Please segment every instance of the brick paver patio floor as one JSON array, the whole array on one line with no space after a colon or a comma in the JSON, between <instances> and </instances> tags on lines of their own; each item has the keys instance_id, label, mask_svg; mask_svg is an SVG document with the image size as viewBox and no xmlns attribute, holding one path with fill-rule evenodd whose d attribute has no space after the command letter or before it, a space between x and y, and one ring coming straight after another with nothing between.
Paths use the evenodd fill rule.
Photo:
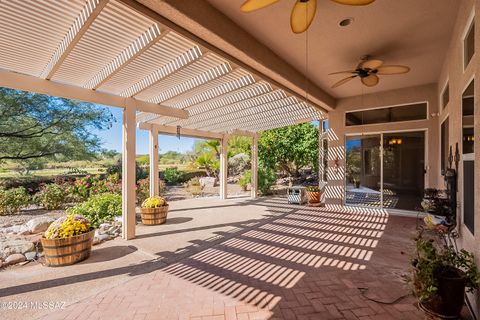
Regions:
<instances>
[{"instance_id":1,"label":"brick paver patio floor","mask_svg":"<svg viewBox=\"0 0 480 320\"><path fill-rule=\"evenodd\" d=\"M129 281L72 305L66 309L49 314L45 319L248 319L373 319L377 320L400 319L424 319L423 314L415 307L415 299L409 295L401 277L407 270L416 220L408 217L391 216L376 210L340 207L311 208L285 204L285 199L275 198L259 200L258 205L267 206L270 215L263 219L247 222L228 232L220 232L216 237L206 240L196 241L190 246L172 253L160 253L161 259L145 263L145 273ZM154 237L151 241L162 241L162 237Z\"/></svg>"}]
</instances>

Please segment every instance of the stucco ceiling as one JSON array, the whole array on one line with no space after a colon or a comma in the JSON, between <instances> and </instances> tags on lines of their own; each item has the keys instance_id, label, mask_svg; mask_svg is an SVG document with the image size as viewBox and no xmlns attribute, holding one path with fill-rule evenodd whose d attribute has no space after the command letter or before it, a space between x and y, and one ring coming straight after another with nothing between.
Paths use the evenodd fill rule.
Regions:
<instances>
[{"instance_id":1,"label":"stucco ceiling","mask_svg":"<svg viewBox=\"0 0 480 320\"><path fill-rule=\"evenodd\" d=\"M378 0L369 6L359 7L341 5L327 0L319 0L317 15L308 32L308 75L311 80L333 96L339 98L437 82L450 41L460 1L454 0ZM207 0L211 4L301 72L306 70L306 33L297 35L290 30L289 19L294 0L283 0L267 8L251 13L242 13L239 8L244 0ZM327 75L332 72L352 69L358 64L360 57L367 54L384 61L388 64L401 64L409 66L411 70L409 74L393 76L381 76L380 84L373 88L363 87L357 78L336 89L329 88L336 82L341 79L342 75L331 76ZM338 22L348 17L354 18L354 23L346 27L340 27Z\"/></svg>"}]
</instances>

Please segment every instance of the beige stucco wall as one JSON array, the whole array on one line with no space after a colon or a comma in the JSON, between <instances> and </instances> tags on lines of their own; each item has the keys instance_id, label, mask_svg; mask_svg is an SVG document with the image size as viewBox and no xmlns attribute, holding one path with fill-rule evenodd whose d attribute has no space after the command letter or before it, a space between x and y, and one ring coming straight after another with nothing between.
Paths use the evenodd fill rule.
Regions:
<instances>
[{"instance_id":1,"label":"beige stucco wall","mask_svg":"<svg viewBox=\"0 0 480 320\"><path fill-rule=\"evenodd\" d=\"M335 110L329 113L329 159L327 197L327 203L343 204L344 195L345 135L403 131L426 131L426 142L427 146L425 162L427 171L425 181L426 186L436 186L439 173L439 161L434 155L438 154L439 139L438 116L438 96L436 83L422 86L401 89L362 96L340 99ZM349 111L416 103L428 102L428 119L424 120L392 123L345 127L345 113Z\"/></svg>"},{"instance_id":2,"label":"beige stucco wall","mask_svg":"<svg viewBox=\"0 0 480 320\"><path fill-rule=\"evenodd\" d=\"M480 133L480 109L478 105L480 90L480 70L478 66L480 57L480 19L474 17L480 15L480 0L462 0L462 4L460 8L449 51L447 53L445 61L438 84L437 93L440 95L448 81L450 89L450 101L446 107L440 111L439 124L446 118L449 117L449 144L454 146L458 141L461 153L462 143L462 111L461 104L463 92L473 78L476 78L475 85L475 115L474 119L475 137L475 150L477 150L475 157L475 193L476 197L475 212L475 236L463 225L461 210L463 195L462 185L464 180L462 175L463 167L460 162L459 175L459 192L458 196L460 208L458 218L459 227L458 230L460 235L459 242L460 246L465 248L475 254L477 258L477 264L480 264L480 203L478 199L480 192L480 151L479 131ZM463 39L467 29L470 25L472 18L476 20L475 29L475 54L466 69L464 69L463 52ZM479 295L472 300L476 305L477 315L479 312L480 302Z\"/></svg>"},{"instance_id":3,"label":"beige stucco wall","mask_svg":"<svg viewBox=\"0 0 480 320\"><path fill-rule=\"evenodd\" d=\"M427 129L427 156L426 160L427 168L426 186L444 188L443 179L440 172L440 124L449 116L449 144L455 151L455 144L459 143L460 153L462 152L462 121L461 108L462 94L472 79L476 77L475 86L475 114L474 118L475 138L475 193L476 197L475 212L475 236L463 225L461 208L462 204L463 167L460 161L458 185L459 189L458 197L459 203L458 220L459 246L465 248L474 253L477 259L477 264L480 265L480 203L478 199L480 192L480 139L480 109L477 104L480 99L480 70L480 19L475 24L475 54L467 67L464 70L464 60L463 40L467 30L475 16L475 10L480 16L480 0L462 0L461 6L459 10L449 50L446 54L445 62L437 83L418 87L408 88L368 95L342 99L337 102L337 108L329 114L330 131L329 136L329 178L327 190L327 203L343 203L344 193L344 175L345 135L374 133L386 131ZM426 101L429 105L429 120L350 127L345 127L345 112L355 110L412 103ZM450 91L450 97L448 105L444 108L440 107L440 97L448 80ZM480 315L480 295L471 296L475 311Z\"/></svg>"}]
</instances>

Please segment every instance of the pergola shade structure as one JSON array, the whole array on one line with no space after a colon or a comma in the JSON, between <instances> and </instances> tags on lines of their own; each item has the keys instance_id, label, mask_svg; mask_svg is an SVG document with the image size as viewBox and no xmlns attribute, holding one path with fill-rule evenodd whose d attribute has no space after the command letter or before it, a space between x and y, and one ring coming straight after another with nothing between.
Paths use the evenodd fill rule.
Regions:
<instances>
[{"instance_id":1,"label":"pergola shade structure","mask_svg":"<svg viewBox=\"0 0 480 320\"><path fill-rule=\"evenodd\" d=\"M177 132L198 136L221 138L233 133L240 133L253 136L259 131L324 118L322 108L303 101L302 96L279 87L270 79L261 77L235 62L220 51L214 51L194 39L190 39L182 31L163 24L161 16L131 0L39 0L15 1L0 1L0 86L54 95L124 108L124 149L134 153L135 138L131 136L136 123L142 128L170 134Z\"/></svg>"}]
</instances>

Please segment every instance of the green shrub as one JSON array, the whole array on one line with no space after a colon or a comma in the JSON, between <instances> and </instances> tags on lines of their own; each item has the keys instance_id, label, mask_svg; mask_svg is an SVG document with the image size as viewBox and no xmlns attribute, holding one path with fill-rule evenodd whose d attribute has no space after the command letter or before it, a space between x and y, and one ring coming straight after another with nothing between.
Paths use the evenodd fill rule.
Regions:
<instances>
[{"instance_id":1,"label":"green shrub","mask_svg":"<svg viewBox=\"0 0 480 320\"><path fill-rule=\"evenodd\" d=\"M240 177L238 182L242 189L245 191L247 190L247 185L251 183L251 176L252 178L251 172L250 170L246 170L243 175Z\"/></svg>"},{"instance_id":2,"label":"green shrub","mask_svg":"<svg viewBox=\"0 0 480 320\"><path fill-rule=\"evenodd\" d=\"M205 177L207 176L205 170L194 170L190 171L190 170L188 171L181 171L180 183L184 183L187 182L193 178L198 177L196 178Z\"/></svg>"},{"instance_id":3,"label":"green shrub","mask_svg":"<svg viewBox=\"0 0 480 320\"><path fill-rule=\"evenodd\" d=\"M177 167L169 167L171 168L166 168L164 171L164 175L165 181L169 184L176 184L180 182L181 178L181 174L178 170Z\"/></svg>"},{"instance_id":4,"label":"green shrub","mask_svg":"<svg viewBox=\"0 0 480 320\"><path fill-rule=\"evenodd\" d=\"M276 175L274 170L270 168L266 167L260 167L258 173L258 188L263 195L267 195L267 194L271 193L271 187L275 184L276 180Z\"/></svg>"},{"instance_id":5,"label":"green shrub","mask_svg":"<svg viewBox=\"0 0 480 320\"><path fill-rule=\"evenodd\" d=\"M27 206L31 198L23 187L17 187L19 188L14 188L6 190L7 189L0 189L0 215L11 214L19 212L21 208Z\"/></svg>"},{"instance_id":6,"label":"green shrub","mask_svg":"<svg viewBox=\"0 0 480 320\"><path fill-rule=\"evenodd\" d=\"M87 201L67 210L67 214L77 214L82 215L90 221L95 228L96 228L101 224L108 221L112 221L116 216L122 216L122 199L121 195L114 194L108 193L93 196Z\"/></svg>"},{"instance_id":7,"label":"green shrub","mask_svg":"<svg viewBox=\"0 0 480 320\"><path fill-rule=\"evenodd\" d=\"M199 177L195 177L191 179L185 184L185 186L186 190L193 195L198 195L202 194L202 191L203 189L201 185Z\"/></svg>"},{"instance_id":8,"label":"green shrub","mask_svg":"<svg viewBox=\"0 0 480 320\"><path fill-rule=\"evenodd\" d=\"M39 192L35 194L34 198L34 202L38 205L43 207L48 210L60 209L65 202L67 196L66 189L64 186L57 184L46 184L41 187Z\"/></svg>"},{"instance_id":9,"label":"green shrub","mask_svg":"<svg viewBox=\"0 0 480 320\"><path fill-rule=\"evenodd\" d=\"M116 163L108 167L106 171L108 175L117 174L121 179L122 175L122 161L120 158ZM142 179L144 179L148 177L148 172L136 162L136 180L138 181Z\"/></svg>"},{"instance_id":10,"label":"green shrub","mask_svg":"<svg viewBox=\"0 0 480 320\"><path fill-rule=\"evenodd\" d=\"M108 193L121 194L121 185L118 174L111 174L105 178L105 177L101 175L88 175L84 177L76 179L70 186L67 191L72 202L81 202L85 201L92 196L99 194Z\"/></svg>"},{"instance_id":11,"label":"green shrub","mask_svg":"<svg viewBox=\"0 0 480 320\"><path fill-rule=\"evenodd\" d=\"M147 179L142 179L138 181L136 193L137 201L138 205L139 204L143 203L150 195L150 182L149 178L145 178ZM158 187L159 191L159 194L163 194L165 190L165 183L164 181L159 179L159 183Z\"/></svg>"}]
</instances>

